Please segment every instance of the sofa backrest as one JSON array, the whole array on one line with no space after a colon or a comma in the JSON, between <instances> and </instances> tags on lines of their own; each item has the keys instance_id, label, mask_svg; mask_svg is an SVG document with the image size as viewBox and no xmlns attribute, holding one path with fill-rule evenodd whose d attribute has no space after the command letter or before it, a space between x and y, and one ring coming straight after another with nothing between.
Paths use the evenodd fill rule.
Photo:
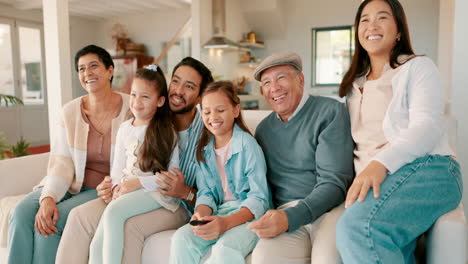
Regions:
<instances>
[{"instance_id":1,"label":"sofa backrest","mask_svg":"<svg viewBox=\"0 0 468 264\"><path fill-rule=\"evenodd\" d=\"M44 154L39 154L10 159L0 160L0 199L6 196L17 195L31 192L33 187L38 184L45 177L48 163L49 153L42 153Z\"/></svg>"},{"instance_id":2,"label":"sofa backrest","mask_svg":"<svg viewBox=\"0 0 468 264\"><path fill-rule=\"evenodd\" d=\"M269 110L242 110L242 114L245 122L251 133L254 134L257 126L260 122L262 120L273 111Z\"/></svg>"}]
</instances>

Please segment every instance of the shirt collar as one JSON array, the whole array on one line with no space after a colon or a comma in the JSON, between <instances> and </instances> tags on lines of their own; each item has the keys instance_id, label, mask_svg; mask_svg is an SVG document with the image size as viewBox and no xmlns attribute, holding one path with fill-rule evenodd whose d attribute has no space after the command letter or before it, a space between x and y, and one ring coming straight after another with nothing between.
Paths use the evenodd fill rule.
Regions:
<instances>
[{"instance_id":1,"label":"shirt collar","mask_svg":"<svg viewBox=\"0 0 468 264\"><path fill-rule=\"evenodd\" d=\"M364 86L364 84L367 80L367 77L370 72L370 68L369 68L364 75L357 78L355 80L353 83L353 87L356 89L358 89ZM403 64L410 59L414 57L413 55L399 55L397 59L400 64ZM381 75L384 75L388 70L392 70L392 67L391 67L389 62L385 64Z\"/></svg>"},{"instance_id":2,"label":"shirt collar","mask_svg":"<svg viewBox=\"0 0 468 264\"><path fill-rule=\"evenodd\" d=\"M303 94L301 100L298 105L294 112L292 114L288 119L288 122L300 111L307 101L307 100L309 97L309 93L305 91L303 91ZM282 121L278 113L276 113L276 117L281 121Z\"/></svg>"},{"instance_id":3,"label":"shirt collar","mask_svg":"<svg viewBox=\"0 0 468 264\"><path fill-rule=\"evenodd\" d=\"M243 135L244 131L236 124L234 124L232 137L230 141L230 145L231 144L228 156L228 160L229 160L231 156L237 153L242 151L243 147L242 140L243 142ZM214 136L212 136L208 143L203 149L204 154L206 157L210 157L214 152Z\"/></svg>"}]
</instances>

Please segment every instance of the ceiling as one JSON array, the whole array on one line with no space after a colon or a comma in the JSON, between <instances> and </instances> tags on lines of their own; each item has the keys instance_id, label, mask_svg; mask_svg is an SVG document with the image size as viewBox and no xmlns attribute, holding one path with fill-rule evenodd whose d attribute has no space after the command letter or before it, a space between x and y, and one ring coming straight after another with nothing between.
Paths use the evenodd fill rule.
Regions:
<instances>
[{"instance_id":1,"label":"ceiling","mask_svg":"<svg viewBox=\"0 0 468 264\"><path fill-rule=\"evenodd\" d=\"M186 8L190 6L191 0L68 0L69 4L69 11L71 15L95 19L99 19L126 14L136 14L151 11L160 11L169 9ZM0 3L6 4L22 10L27 10L42 9L42 0L0 0Z\"/></svg>"}]
</instances>

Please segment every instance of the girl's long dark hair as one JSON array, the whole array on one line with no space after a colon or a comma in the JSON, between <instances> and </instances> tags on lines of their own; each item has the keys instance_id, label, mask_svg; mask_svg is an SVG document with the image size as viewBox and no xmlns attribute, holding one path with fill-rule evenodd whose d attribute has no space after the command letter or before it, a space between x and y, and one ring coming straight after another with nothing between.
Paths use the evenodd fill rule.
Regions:
<instances>
[{"instance_id":1,"label":"girl's long dark hair","mask_svg":"<svg viewBox=\"0 0 468 264\"><path fill-rule=\"evenodd\" d=\"M230 102L233 107L240 104L240 100L238 96L235 88L232 82L228 81L217 81L209 84L201 95L201 99L208 94L219 91L226 95ZM204 125L201 135L197 148L197 160L201 162L205 162L204 156L203 158L202 153L203 148L207 145L213 135ZM239 115L236 119L235 117L234 123L238 125L241 129L250 134L251 134L244 121L240 110ZM203 106L201 103L201 107L203 110Z\"/></svg>"},{"instance_id":2,"label":"girl's long dark hair","mask_svg":"<svg viewBox=\"0 0 468 264\"><path fill-rule=\"evenodd\" d=\"M345 75L339 87L339 96L342 97L346 96L352 89L352 85L355 79L364 75L370 69L370 59L368 53L362 46L359 40L358 31L359 33L359 24L362 13L365 6L375 0L365 0L360 5L357 12L354 23L355 33L355 50L350 68ZM396 42L396 44L392 50L390 56L390 65L393 69L403 64L398 61L398 57L401 55L415 55L411 44L407 20L403 7L398 0L381 0L387 3L390 7L397 26L397 30L400 34L400 40Z\"/></svg>"},{"instance_id":3,"label":"girl's long dark hair","mask_svg":"<svg viewBox=\"0 0 468 264\"><path fill-rule=\"evenodd\" d=\"M145 172L150 171L154 173L167 170L168 168L172 153L177 141L175 130L172 123L172 113L170 110L168 103L168 93L166 80L162 71L158 65L156 71L147 69L139 69L136 73L135 78L144 80L155 88L159 97L164 97L165 99L164 104L158 108L155 114L149 124L138 157L140 169Z\"/></svg>"}]
</instances>

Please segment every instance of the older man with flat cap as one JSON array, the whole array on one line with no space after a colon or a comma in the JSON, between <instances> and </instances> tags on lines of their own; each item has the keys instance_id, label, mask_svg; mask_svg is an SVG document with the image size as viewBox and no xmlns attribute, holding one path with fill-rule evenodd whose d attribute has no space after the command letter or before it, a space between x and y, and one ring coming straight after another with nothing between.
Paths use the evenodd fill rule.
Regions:
<instances>
[{"instance_id":1,"label":"older man with flat cap","mask_svg":"<svg viewBox=\"0 0 468 264\"><path fill-rule=\"evenodd\" d=\"M260 219L250 224L249 228L261 238L253 254L253 264L267 263L312 263L316 264L337 263L340 259L335 246L335 225L344 208L341 204L345 201L347 189L353 180L353 149L348 112L343 104L333 99L310 95L304 91L304 79L301 58L293 52L281 52L268 57L255 69L254 78L261 82L261 92L274 111L258 125L255 135L264 152L268 168L267 176L273 195L273 200L276 210L270 210Z\"/></svg>"}]
</instances>

